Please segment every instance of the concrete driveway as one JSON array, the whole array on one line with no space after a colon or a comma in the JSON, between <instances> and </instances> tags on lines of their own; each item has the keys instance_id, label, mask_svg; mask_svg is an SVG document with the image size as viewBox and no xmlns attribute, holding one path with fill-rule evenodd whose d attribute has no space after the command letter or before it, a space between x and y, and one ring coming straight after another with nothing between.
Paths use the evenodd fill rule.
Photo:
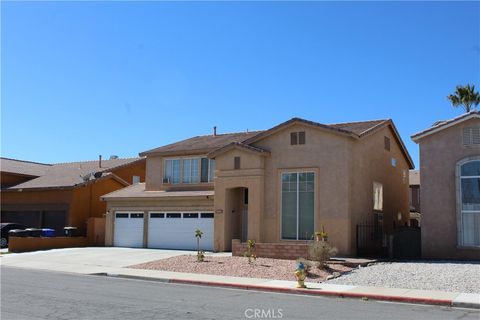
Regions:
<instances>
[{"instance_id":1,"label":"concrete driveway","mask_svg":"<svg viewBox=\"0 0 480 320\"><path fill-rule=\"evenodd\" d=\"M150 249L120 248L114 247L89 247L85 248L73 248L59 249L22 253L16 253L2 254L0 257L0 265L7 266L34 269L89 274L93 273L112 272L121 268L150 261L169 258L175 256L188 254L195 255L195 251L170 250ZM212 253L208 255L228 255L228 253Z\"/></svg>"}]
</instances>

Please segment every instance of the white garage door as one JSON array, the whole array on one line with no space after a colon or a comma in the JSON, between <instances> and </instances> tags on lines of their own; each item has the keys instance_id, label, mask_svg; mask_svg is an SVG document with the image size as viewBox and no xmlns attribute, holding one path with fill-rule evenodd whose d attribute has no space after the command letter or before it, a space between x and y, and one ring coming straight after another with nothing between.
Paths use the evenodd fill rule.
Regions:
<instances>
[{"instance_id":1,"label":"white garage door","mask_svg":"<svg viewBox=\"0 0 480 320\"><path fill-rule=\"evenodd\" d=\"M195 230L200 229L203 233L200 243L201 250L209 251L213 251L213 238L214 224L213 213L201 213L195 212L183 213L151 212L149 217L148 232L148 247L153 248L192 250L197 250L197 241L195 237Z\"/></svg>"},{"instance_id":2,"label":"white garage door","mask_svg":"<svg viewBox=\"0 0 480 320\"><path fill-rule=\"evenodd\" d=\"M144 214L140 212L115 212L114 233L114 246L121 247L143 247L144 227Z\"/></svg>"}]
</instances>

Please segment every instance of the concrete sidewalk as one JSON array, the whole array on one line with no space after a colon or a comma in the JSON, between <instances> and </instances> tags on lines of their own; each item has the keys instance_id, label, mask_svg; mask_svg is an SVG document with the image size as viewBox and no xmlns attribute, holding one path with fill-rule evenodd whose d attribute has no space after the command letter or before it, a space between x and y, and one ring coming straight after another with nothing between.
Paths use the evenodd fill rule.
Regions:
<instances>
[{"instance_id":1,"label":"concrete sidewalk","mask_svg":"<svg viewBox=\"0 0 480 320\"><path fill-rule=\"evenodd\" d=\"M333 296L349 298L356 298L377 300L438 305L480 309L480 294L462 293L422 290L357 286L332 284L324 283L306 283L308 289L297 289L295 281L274 280L254 278L249 278L222 276L201 274L183 273L152 270L122 268L108 272L97 273L101 275L134 279L156 281L180 284L203 285L211 286L284 293L314 295Z\"/></svg>"},{"instance_id":2,"label":"concrete sidewalk","mask_svg":"<svg viewBox=\"0 0 480 320\"><path fill-rule=\"evenodd\" d=\"M287 281L199 274L125 268L126 264L106 263L105 257L96 263L79 263L74 259L68 261L59 259L35 259L35 254L15 254L1 255L0 264L6 266L64 272L88 275L107 276L181 284L202 285L284 293L331 296L402 302L473 308L480 309L480 294L462 293L422 290L341 285L325 283L306 283L308 289L296 289L296 281ZM138 251L140 258L129 258L130 262L147 259L153 261L151 253L144 256L144 252ZM181 252L162 253L158 252L156 258L180 254Z\"/></svg>"}]
</instances>

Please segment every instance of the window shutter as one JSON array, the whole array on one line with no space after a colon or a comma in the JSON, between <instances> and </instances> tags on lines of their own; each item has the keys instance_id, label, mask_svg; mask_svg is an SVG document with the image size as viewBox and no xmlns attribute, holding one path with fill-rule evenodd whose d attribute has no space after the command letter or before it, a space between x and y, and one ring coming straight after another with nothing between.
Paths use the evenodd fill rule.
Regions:
<instances>
[{"instance_id":1,"label":"window shutter","mask_svg":"<svg viewBox=\"0 0 480 320\"><path fill-rule=\"evenodd\" d=\"M305 144L305 140L306 140L305 136L305 132L298 132L298 143L301 144Z\"/></svg>"},{"instance_id":2,"label":"window shutter","mask_svg":"<svg viewBox=\"0 0 480 320\"><path fill-rule=\"evenodd\" d=\"M291 132L291 145L297 145L297 132Z\"/></svg>"}]
</instances>

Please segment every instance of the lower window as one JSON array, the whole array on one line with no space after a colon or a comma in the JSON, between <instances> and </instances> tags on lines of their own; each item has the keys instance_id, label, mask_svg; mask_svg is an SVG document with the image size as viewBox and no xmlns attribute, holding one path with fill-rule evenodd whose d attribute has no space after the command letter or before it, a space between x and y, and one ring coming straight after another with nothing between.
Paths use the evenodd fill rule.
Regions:
<instances>
[{"instance_id":1,"label":"lower window","mask_svg":"<svg viewBox=\"0 0 480 320\"><path fill-rule=\"evenodd\" d=\"M291 172L287 173L282 173L281 181L282 187L282 239L291 240L306 240L312 238L314 231L314 206L315 174L312 172Z\"/></svg>"},{"instance_id":2,"label":"lower window","mask_svg":"<svg viewBox=\"0 0 480 320\"><path fill-rule=\"evenodd\" d=\"M460 180L461 202L461 245L466 246L480 246L480 161L476 160L467 162L460 166Z\"/></svg>"}]
</instances>

